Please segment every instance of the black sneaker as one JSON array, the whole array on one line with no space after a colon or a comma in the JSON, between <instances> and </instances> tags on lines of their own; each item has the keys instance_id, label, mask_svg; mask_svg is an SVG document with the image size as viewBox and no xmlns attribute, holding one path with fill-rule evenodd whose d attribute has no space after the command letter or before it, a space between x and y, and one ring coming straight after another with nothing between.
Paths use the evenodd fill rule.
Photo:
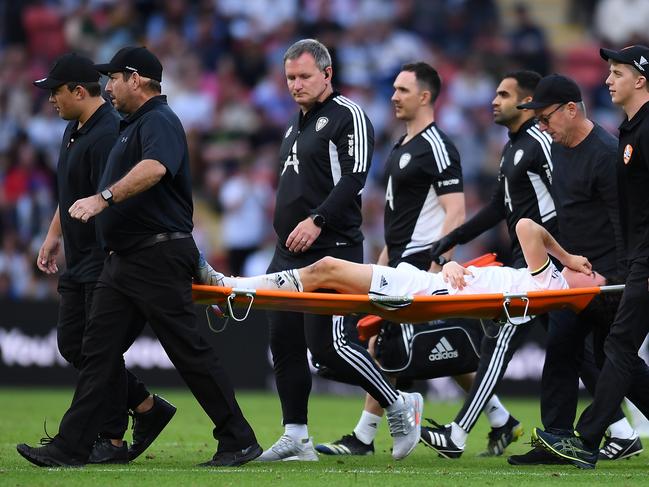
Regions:
<instances>
[{"instance_id":1,"label":"black sneaker","mask_svg":"<svg viewBox=\"0 0 649 487\"><path fill-rule=\"evenodd\" d=\"M374 454L375 451L373 441L368 445L359 440L353 432L351 434L345 435L342 438L331 443L319 444L315 446L316 451L328 455L356 455L361 456Z\"/></svg>"},{"instance_id":2,"label":"black sneaker","mask_svg":"<svg viewBox=\"0 0 649 487\"><path fill-rule=\"evenodd\" d=\"M99 438L95 443L88 459L88 463L95 464L124 464L129 462L129 456L127 443L123 442L122 446L118 447L113 445L109 439Z\"/></svg>"},{"instance_id":3,"label":"black sneaker","mask_svg":"<svg viewBox=\"0 0 649 487\"><path fill-rule=\"evenodd\" d=\"M623 439L607 436L605 439L605 443L599 451L598 460L612 460L627 459L633 456L638 455L643 451L643 447L639 437L628 439Z\"/></svg>"},{"instance_id":4,"label":"black sneaker","mask_svg":"<svg viewBox=\"0 0 649 487\"><path fill-rule=\"evenodd\" d=\"M459 447L451 440L451 425L443 426L430 419L425 419L430 423L434 425L434 427L421 426L421 436L420 441L426 446L435 450L441 458L455 459L460 457L464 451L464 447Z\"/></svg>"},{"instance_id":5,"label":"black sneaker","mask_svg":"<svg viewBox=\"0 0 649 487\"><path fill-rule=\"evenodd\" d=\"M566 460L570 463L579 468L586 469L594 469L598 458L598 450L590 450L584 444L582 439L576 436L561 436L552 434L534 427L532 434L532 445L539 446L545 449L550 453L558 457Z\"/></svg>"},{"instance_id":6,"label":"black sneaker","mask_svg":"<svg viewBox=\"0 0 649 487\"><path fill-rule=\"evenodd\" d=\"M517 441L523 434L523 429L519 421L510 415L507 421L503 426L496 428L492 428L488 435L488 441L487 450L478 455L483 457L488 456L500 456L511 443Z\"/></svg>"},{"instance_id":7,"label":"black sneaker","mask_svg":"<svg viewBox=\"0 0 649 487\"><path fill-rule=\"evenodd\" d=\"M153 397L154 403L153 407L148 411L144 413L133 413L133 440L131 445L128 449L129 460L134 460L145 451L158 436L169 422L176 412L176 408L162 397L155 395Z\"/></svg>"},{"instance_id":8,"label":"black sneaker","mask_svg":"<svg viewBox=\"0 0 649 487\"><path fill-rule=\"evenodd\" d=\"M554 456L541 447L534 447L533 449L524 454L518 455L510 455L507 460L510 465L522 466L529 465L549 465L568 464L569 462L559 457Z\"/></svg>"},{"instance_id":9,"label":"black sneaker","mask_svg":"<svg viewBox=\"0 0 649 487\"><path fill-rule=\"evenodd\" d=\"M82 467L84 463L68 455L58 448L53 442L40 447L32 447L23 443L16 446L18 453L31 463L40 467Z\"/></svg>"},{"instance_id":10,"label":"black sneaker","mask_svg":"<svg viewBox=\"0 0 649 487\"><path fill-rule=\"evenodd\" d=\"M234 467L242 465L251 461L260 456L263 452L263 450L259 444L256 443L242 450L231 452L217 452L210 461L199 464L198 466L207 467Z\"/></svg>"}]
</instances>

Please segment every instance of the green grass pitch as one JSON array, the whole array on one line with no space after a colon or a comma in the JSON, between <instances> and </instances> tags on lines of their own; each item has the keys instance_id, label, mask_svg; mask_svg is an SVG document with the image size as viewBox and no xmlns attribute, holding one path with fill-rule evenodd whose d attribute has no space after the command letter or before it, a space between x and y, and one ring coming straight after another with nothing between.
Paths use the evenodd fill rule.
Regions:
<instances>
[{"instance_id":1,"label":"green grass pitch","mask_svg":"<svg viewBox=\"0 0 649 487\"><path fill-rule=\"evenodd\" d=\"M240 468L210 469L195 467L197 463L208 460L216 450L209 421L190 394L184 390L166 390L161 393L178 407L178 413L156 442L135 462L122 466L90 466L80 469L43 469L32 466L16 453L15 444L22 442L34 445L43 435L43 420L46 419L50 433L55 432L60 418L71 398L72 390L24 389L0 389L0 486L175 486L260 486L264 485L309 486L443 486L477 486L604 485L616 486L649 485L649 452L629 460L600 463L595 471L582 471L570 466L514 467L507 464L505 457L481 458L476 455L486 447L487 422L482 418L470 436L464 456L457 460L442 459L421 445L405 460L396 463L390 456L390 439L386 422L382 424L375 445L378 453L369 457L339 457L321 456L319 462L250 463ZM362 397L312 396L310 403L310 433L316 441L331 441L352 430L360 412ZM238 397L242 408L254 428L262 446L267 447L281 435L279 400L271 393L239 393ZM503 401L525 427L525 436L505 453L522 453L527 451L531 428L540 424L537 400L507 400ZM459 403L440 403L426 402L424 417L431 417L440 422L449 422L459 407Z\"/></svg>"}]
</instances>

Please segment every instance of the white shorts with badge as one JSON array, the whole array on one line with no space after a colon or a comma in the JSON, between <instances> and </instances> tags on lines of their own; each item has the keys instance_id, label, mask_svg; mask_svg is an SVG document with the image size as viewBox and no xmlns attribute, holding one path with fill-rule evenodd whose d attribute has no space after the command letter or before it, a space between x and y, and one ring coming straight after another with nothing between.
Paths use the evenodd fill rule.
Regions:
<instances>
[{"instance_id":1,"label":"white shorts with badge","mask_svg":"<svg viewBox=\"0 0 649 487\"><path fill-rule=\"evenodd\" d=\"M455 289L444 281L441 273L432 273L421 270L407 263L401 263L395 268L376 265L372 265L372 278L369 293L376 295L396 296L433 295L467 295L501 293L524 293L530 291L555 290L566 289L568 285L563 276L550 260L545 266L533 275L528 269L516 269L505 267L475 267L471 265L468 269L472 275L465 276L466 286L461 290Z\"/></svg>"}]
</instances>

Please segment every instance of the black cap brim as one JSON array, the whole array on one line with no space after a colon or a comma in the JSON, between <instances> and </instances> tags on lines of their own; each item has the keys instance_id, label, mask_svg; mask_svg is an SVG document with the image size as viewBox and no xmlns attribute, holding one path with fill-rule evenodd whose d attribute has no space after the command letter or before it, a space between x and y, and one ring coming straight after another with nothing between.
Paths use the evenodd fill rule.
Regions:
<instances>
[{"instance_id":1,"label":"black cap brim","mask_svg":"<svg viewBox=\"0 0 649 487\"><path fill-rule=\"evenodd\" d=\"M64 81L58 80L51 78L44 78L33 82L33 85L39 88L46 89L54 89L67 83Z\"/></svg>"},{"instance_id":2,"label":"black cap brim","mask_svg":"<svg viewBox=\"0 0 649 487\"><path fill-rule=\"evenodd\" d=\"M628 60L623 59L619 52L611 49L600 48L600 55L604 60L608 61L609 59L621 63L628 64Z\"/></svg>"},{"instance_id":3,"label":"black cap brim","mask_svg":"<svg viewBox=\"0 0 649 487\"><path fill-rule=\"evenodd\" d=\"M105 75L115 72L120 72L121 70L122 69L108 63L104 63L106 64L95 64L93 65L96 70Z\"/></svg>"},{"instance_id":4,"label":"black cap brim","mask_svg":"<svg viewBox=\"0 0 649 487\"><path fill-rule=\"evenodd\" d=\"M543 102L539 102L531 101L526 103L518 105L517 104L517 109L539 109L544 108L553 104L554 103Z\"/></svg>"}]
</instances>

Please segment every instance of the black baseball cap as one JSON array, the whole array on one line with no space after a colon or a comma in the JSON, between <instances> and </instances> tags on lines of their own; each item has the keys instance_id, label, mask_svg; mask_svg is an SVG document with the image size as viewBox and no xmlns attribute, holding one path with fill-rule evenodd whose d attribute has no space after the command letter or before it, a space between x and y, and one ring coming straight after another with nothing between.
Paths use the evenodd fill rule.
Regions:
<instances>
[{"instance_id":1,"label":"black baseball cap","mask_svg":"<svg viewBox=\"0 0 649 487\"><path fill-rule=\"evenodd\" d=\"M82 83L89 82L97 82L100 77L100 73L94 66L93 61L86 57L73 53L69 53L63 55L56 60L46 77L32 82L35 86L45 89L53 89L70 82L78 82Z\"/></svg>"},{"instance_id":2,"label":"black baseball cap","mask_svg":"<svg viewBox=\"0 0 649 487\"><path fill-rule=\"evenodd\" d=\"M518 109L540 109L557 103L582 102L582 97L581 92L577 84L571 79L560 74L555 73L547 76L541 79L535 89L532 101L517 106Z\"/></svg>"},{"instance_id":3,"label":"black baseball cap","mask_svg":"<svg viewBox=\"0 0 649 487\"><path fill-rule=\"evenodd\" d=\"M136 72L141 76L153 79L161 82L162 78L162 65L156 56L150 51L144 47L129 46L121 49L115 54L109 63L103 64L95 64L94 67L101 73L105 74L123 72Z\"/></svg>"},{"instance_id":4,"label":"black baseball cap","mask_svg":"<svg viewBox=\"0 0 649 487\"><path fill-rule=\"evenodd\" d=\"M649 71L649 47L642 45L631 45L633 46L626 47L618 51L610 49L600 48L600 56L606 61L611 60L620 63L630 65L638 70L641 74L647 74Z\"/></svg>"}]
</instances>

